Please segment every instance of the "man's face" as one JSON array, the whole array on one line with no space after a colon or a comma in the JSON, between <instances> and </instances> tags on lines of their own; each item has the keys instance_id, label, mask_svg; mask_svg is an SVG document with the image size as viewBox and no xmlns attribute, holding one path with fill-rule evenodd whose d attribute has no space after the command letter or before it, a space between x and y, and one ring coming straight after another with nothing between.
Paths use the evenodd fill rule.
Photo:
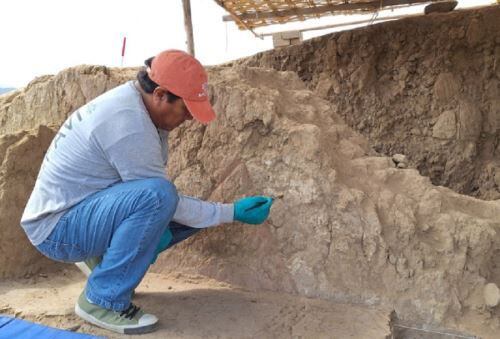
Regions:
<instances>
[{"instance_id":1,"label":"man's face","mask_svg":"<svg viewBox=\"0 0 500 339\"><path fill-rule=\"evenodd\" d=\"M161 88L156 88L153 94L154 112L150 113L152 120L156 127L169 131L171 131L182 124L185 120L192 120L193 118L182 99L178 99L170 103L167 99L167 91Z\"/></svg>"}]
</instances>

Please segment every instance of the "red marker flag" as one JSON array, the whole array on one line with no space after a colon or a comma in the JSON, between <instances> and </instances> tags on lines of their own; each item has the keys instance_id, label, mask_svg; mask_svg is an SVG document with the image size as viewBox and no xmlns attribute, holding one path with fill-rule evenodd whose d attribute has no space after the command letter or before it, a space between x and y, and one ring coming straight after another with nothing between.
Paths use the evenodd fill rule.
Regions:
<instances>
[{"instance_id":1,"label":"red marker flag","mask_svg":"<svg viewBox=\"0 0 500 339\"><path fill-rule=\"evenodd\" d=\"M123 66L124 56L125 56L126 42L126 38L124 35L123 40L122 47L121 58L122 56L121 61L121 66Z\"/></svg>"}]
</instances>

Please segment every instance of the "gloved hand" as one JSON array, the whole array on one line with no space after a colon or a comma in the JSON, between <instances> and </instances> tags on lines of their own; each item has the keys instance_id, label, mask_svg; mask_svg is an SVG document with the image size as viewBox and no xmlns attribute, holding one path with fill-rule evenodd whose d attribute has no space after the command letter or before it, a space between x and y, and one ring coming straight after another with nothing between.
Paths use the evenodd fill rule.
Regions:
<instances>
[{"instance_id":1,"label":"gloved hand","mask_svg":"<svg viewBox=\"0 0 500 339\"><path fill-rule=\"evenodd\" d=\"M260 224L264 222L267 218L269 214L271 206L273 202L273 198L262 196L253 196L251 197L247 197L237 200L234 204L234 219L241 222L249 224Z\"/></svg>"}]
</instances>

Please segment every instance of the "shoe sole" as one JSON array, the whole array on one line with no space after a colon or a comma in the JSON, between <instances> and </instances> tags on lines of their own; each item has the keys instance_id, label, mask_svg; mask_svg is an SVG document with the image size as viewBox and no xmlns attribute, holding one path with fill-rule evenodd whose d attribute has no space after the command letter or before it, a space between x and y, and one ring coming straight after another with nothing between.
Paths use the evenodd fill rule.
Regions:
<instances>
[{"instance_id":1,"label":"shoe sole","mask_svg":"<svg viewBox=\"0 0 500 339\"><path fill-rule=\"evenodd\" d=\"M122 334L143 334L152 332L156 330L158 322L150 325L145 326L141 325L133 325L125 328L120 326L116 326L105 323L90 315L81 309L77 303L75 306L75 313L80 317L86 321L92 324L102 328Z\"/></svg>"}]
</instances>

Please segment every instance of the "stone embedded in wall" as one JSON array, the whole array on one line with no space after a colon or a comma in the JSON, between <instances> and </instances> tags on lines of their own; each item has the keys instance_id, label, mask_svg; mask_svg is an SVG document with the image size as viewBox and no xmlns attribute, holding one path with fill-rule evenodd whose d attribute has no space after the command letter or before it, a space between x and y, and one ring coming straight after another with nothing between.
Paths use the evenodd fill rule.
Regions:
<instances>
[{"instance_id":1,"label":"stone embedded in wall","mask_svg":"<svg viewBox=\"0 0 500 339\"><path fill-rule=\"evenodd\" d=\"M350 46L352 35L350 31L347 31L339 33L339 36L337 40L337 48L338 54L342 56L343 55L347 53L350 49Z\"/></svg>"},{"instance_id":2,"label":"stone embedded in wall","mask_svg":"<svg viewBox=\"0 0 500 339\"><path fill-rule=\"evenodd\" d=\"M493 171L494 181L496 185L496 186L500 191L500 167L495 167Z\"/></svg>"},{"instance_id":3,"label":"stone embedded in wall","mask_svg":"<svg viewBox=\"0 0 500 339\"><path fill-rule=\"evenodd\" d=\"M438 13L444 13L452 11L457 5L459 1L448 1L444 1L427 5L424 9L424 13L427 15L427 14Z\"/></svg>"},{"instance_id":4,"label":"stone embedded in wall","mask_svg":"<svg viewBox=\"0 0 500 339\"><path fill-rule=\"evenodd\" d=\"M489 283L485 285L484 290L484 298L486 306L490 307L494 307L498 305L500 301L500 290L495 283Z\"/></svg>"},{"instance_id":5,"label":"stone embedded in wall","mask_svg":"<svg viewBox=\"0 0 500 339\"><path fill-rule=\"evenodd\" d=\"M481 43L484 38L485 33L481 23L477 18L474 18L469 24L467 28L466 37L467 43L468 43L470 47L475 47L480 43Z\"/></svg>"},{"instance_id":6,"label":"stone embedded in wall","mask_svg":"<svg viewBox=\"0 0 500 339\"><path fill-rule=\"evenodd\" d=\"M360 91L369 86L372 85L376 78L376 70L370 62L368 62L363 64L352 73L351 77L351 81L353 84L355 90Z\"/></svg>"},{"instance_id":7,"label":"stone embedded in wall","mask_svg":"<svg viewBox=\"0 0 500 339\"><path fill-rule=\"evenodd\" d=\"M460 140L470 140L475 141L479 136L481 131L482 123L482 118L481 113L475 104L468 100L463 99L459 101L458 118L458 131L457 135Z\"/></svg>"},{"instance_id":8,"label":"stone embedded in wall","mask_svg":"<svg viewBox=\"0 0 500 339\"><path fill-rule=\"evenodd\" d=\"M454 99L457 99L459 94L460 88L459 82L457 78L454 74L450 73L440 73L436 79L434 86L434 95L436 99L442 102L447 102Z\"/></svg>"},{"instance_id":9,"label":"stone embedded in wall","mask_svg":"<svg viewBox=\"0 0 500 339\"><path fill-rule=\"evenodd\" d=\"M442 113L433 127L432 132L432 137L439 139L452 139L456 136L457 128L456 117L454 111L449 110Z\"/></svg>"},{"instance_id":10,"label":"stone embedded in wall","mask_svg":"<svg viewBox=\"0 0 500 339\"><path fill-rule=\"evenodd\" d=\"M321 97L325 99L328 98L329 95L332 90L335 91L335 87L333 82L329 73L323 72L320 76L317 83L315 92Z\"/></svg>"}]
</instances>

